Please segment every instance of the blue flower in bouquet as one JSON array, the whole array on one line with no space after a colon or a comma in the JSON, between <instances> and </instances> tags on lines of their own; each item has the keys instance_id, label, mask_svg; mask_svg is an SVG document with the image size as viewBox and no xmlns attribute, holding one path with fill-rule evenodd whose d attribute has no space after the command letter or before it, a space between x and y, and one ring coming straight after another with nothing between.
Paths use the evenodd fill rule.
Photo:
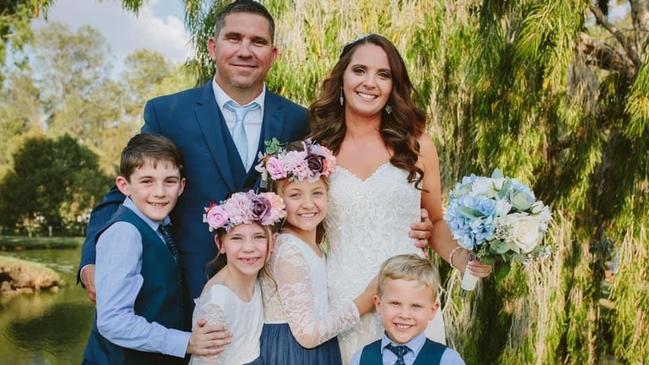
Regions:
<instances>
[{"instance_id":1,"label":"blue flower in bouquet","mask_svg":"<svg viewBox=\"0 0 649 365\"><path fill-rule=\"evenodd\" d=\"M480 196L465 195L451 201L445 215L447 221L455 239L459 241L462 246L468 249L472 249L476 246L480 245L487 240L493 239L495 230L494 219L496 211L496 202L492 199Z\"/></svg>"},{"instance_id":2,"label":"blue flower in bouquet","mask_svg":"<svg viewBox=\"0 0 649 365\"><path fill-rule=\"evenodd\" d=\"M494 236L495 229L494 218L493 216L489 216L483 218L474 220L471 225L472 227L472 233L474 240L474 245L479 246L486 241L493 240Z\"/></svg>"}]
</instances>

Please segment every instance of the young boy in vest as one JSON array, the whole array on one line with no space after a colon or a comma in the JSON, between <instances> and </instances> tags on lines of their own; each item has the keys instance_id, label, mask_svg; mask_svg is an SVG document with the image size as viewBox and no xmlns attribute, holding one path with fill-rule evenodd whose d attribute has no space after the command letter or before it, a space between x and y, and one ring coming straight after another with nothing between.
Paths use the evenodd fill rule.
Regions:
<instances>
[{"instance_id":1,"label":"young boy in vest","mask_svg":"<svg viewBox=\"0 0 649 365\"><path fill-rule=\"evenodd\" d=\"M350 365L465 365L458 352L426 338L424 332L429 323L434 317L439 308L437 297L439 285L438 273L430 261L415 255L399 255L386 260L381 267L378 279L378 294L375 298L375 307L382 320L385 331L383 338L366 346L352 357Z\"/></svg>"},{"instance_id":2,"label":"young boy in vest","mask_svg":"<svg viewBox=\"0 0 649 365\"><path fill-rule=\"evenodd\" d=\"M95 280L97 291L96 316L84 354L83 364L102 365L158 365L185 364L185 354L214 355L219 351L213 349L220 344L212 338L214 331L223 329L200 323L193 333L182 331L184 324L179 255L168 229L169 215L185 185L185 180L182 175L183 161L179 150L170 140L163 136L151 134L140 134L131 139L121 155L120 174L116 179L116 185L127 198L98 235Z\"/></svg>"}]
</instances>

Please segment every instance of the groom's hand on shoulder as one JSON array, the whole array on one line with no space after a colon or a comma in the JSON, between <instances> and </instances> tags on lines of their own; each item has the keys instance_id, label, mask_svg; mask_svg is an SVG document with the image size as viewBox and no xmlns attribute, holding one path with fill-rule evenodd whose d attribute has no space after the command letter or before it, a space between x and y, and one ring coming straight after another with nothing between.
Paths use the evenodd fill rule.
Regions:
<instances>
[{"instance_id":1,"label":"groom's hand on shoulder","mask_svg":"<svg viewBox=\"0 0 649 365\"><path fill-rule=\"evenodd\" d=\"M429 244L429 239L432 235L433 227L432 221L429 219L428 212L425 208L420 210L421 217L421 221L417 223L411 224L410 229L409 236L417 241L414 243L417 247L425 250Z\"/></svg>"}]
</instances>

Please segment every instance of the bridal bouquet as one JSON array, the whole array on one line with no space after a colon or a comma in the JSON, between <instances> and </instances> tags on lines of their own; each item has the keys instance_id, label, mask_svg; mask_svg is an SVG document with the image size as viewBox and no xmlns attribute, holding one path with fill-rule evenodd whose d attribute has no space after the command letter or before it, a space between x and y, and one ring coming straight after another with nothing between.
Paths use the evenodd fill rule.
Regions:
<instances>
[{"instance_id":1,"label":"bridal bouquet","mask_svg":"<svg viewBox=\"0 0 649 365\"><path fill-rule=\"evenodd\" d=\"M536 258L547 256L550 250L540 244L547 230L551 217L550 209L537 199L531 189L514 178L504 177L499 169L495 169L491 177L486 177L471 175L463 178L450 193L449 202L444 217L459 245L469 250L483 262L495 266L495 280L502 279L509 271L511 261L525 263ZM462 282L462 288L466 290L474 290L477 279L466 270Z\"/></svg>"}]
</instances>

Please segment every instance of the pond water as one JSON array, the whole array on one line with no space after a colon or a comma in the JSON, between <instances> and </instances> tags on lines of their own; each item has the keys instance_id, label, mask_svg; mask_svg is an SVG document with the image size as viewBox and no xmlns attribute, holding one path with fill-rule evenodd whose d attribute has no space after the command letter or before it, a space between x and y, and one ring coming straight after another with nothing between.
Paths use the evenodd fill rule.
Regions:
<instances>
[{"instance_id":1,"label":"pond water","mask_svg":"<svg viewBox=\"0 0 649 365\"><path fill-rule=\"evenodd\" d=\"M8 297L0 297L0 363L15 365L61 365L80 364L94 314L94 308L87 298L83 289L76 285L76 272L80 253L80 249L52 249L50 250L31 250L1 253L5 255L40 262L62 274L67 284L57 293L24 294Z\"/></svg>"}]
</instances>

